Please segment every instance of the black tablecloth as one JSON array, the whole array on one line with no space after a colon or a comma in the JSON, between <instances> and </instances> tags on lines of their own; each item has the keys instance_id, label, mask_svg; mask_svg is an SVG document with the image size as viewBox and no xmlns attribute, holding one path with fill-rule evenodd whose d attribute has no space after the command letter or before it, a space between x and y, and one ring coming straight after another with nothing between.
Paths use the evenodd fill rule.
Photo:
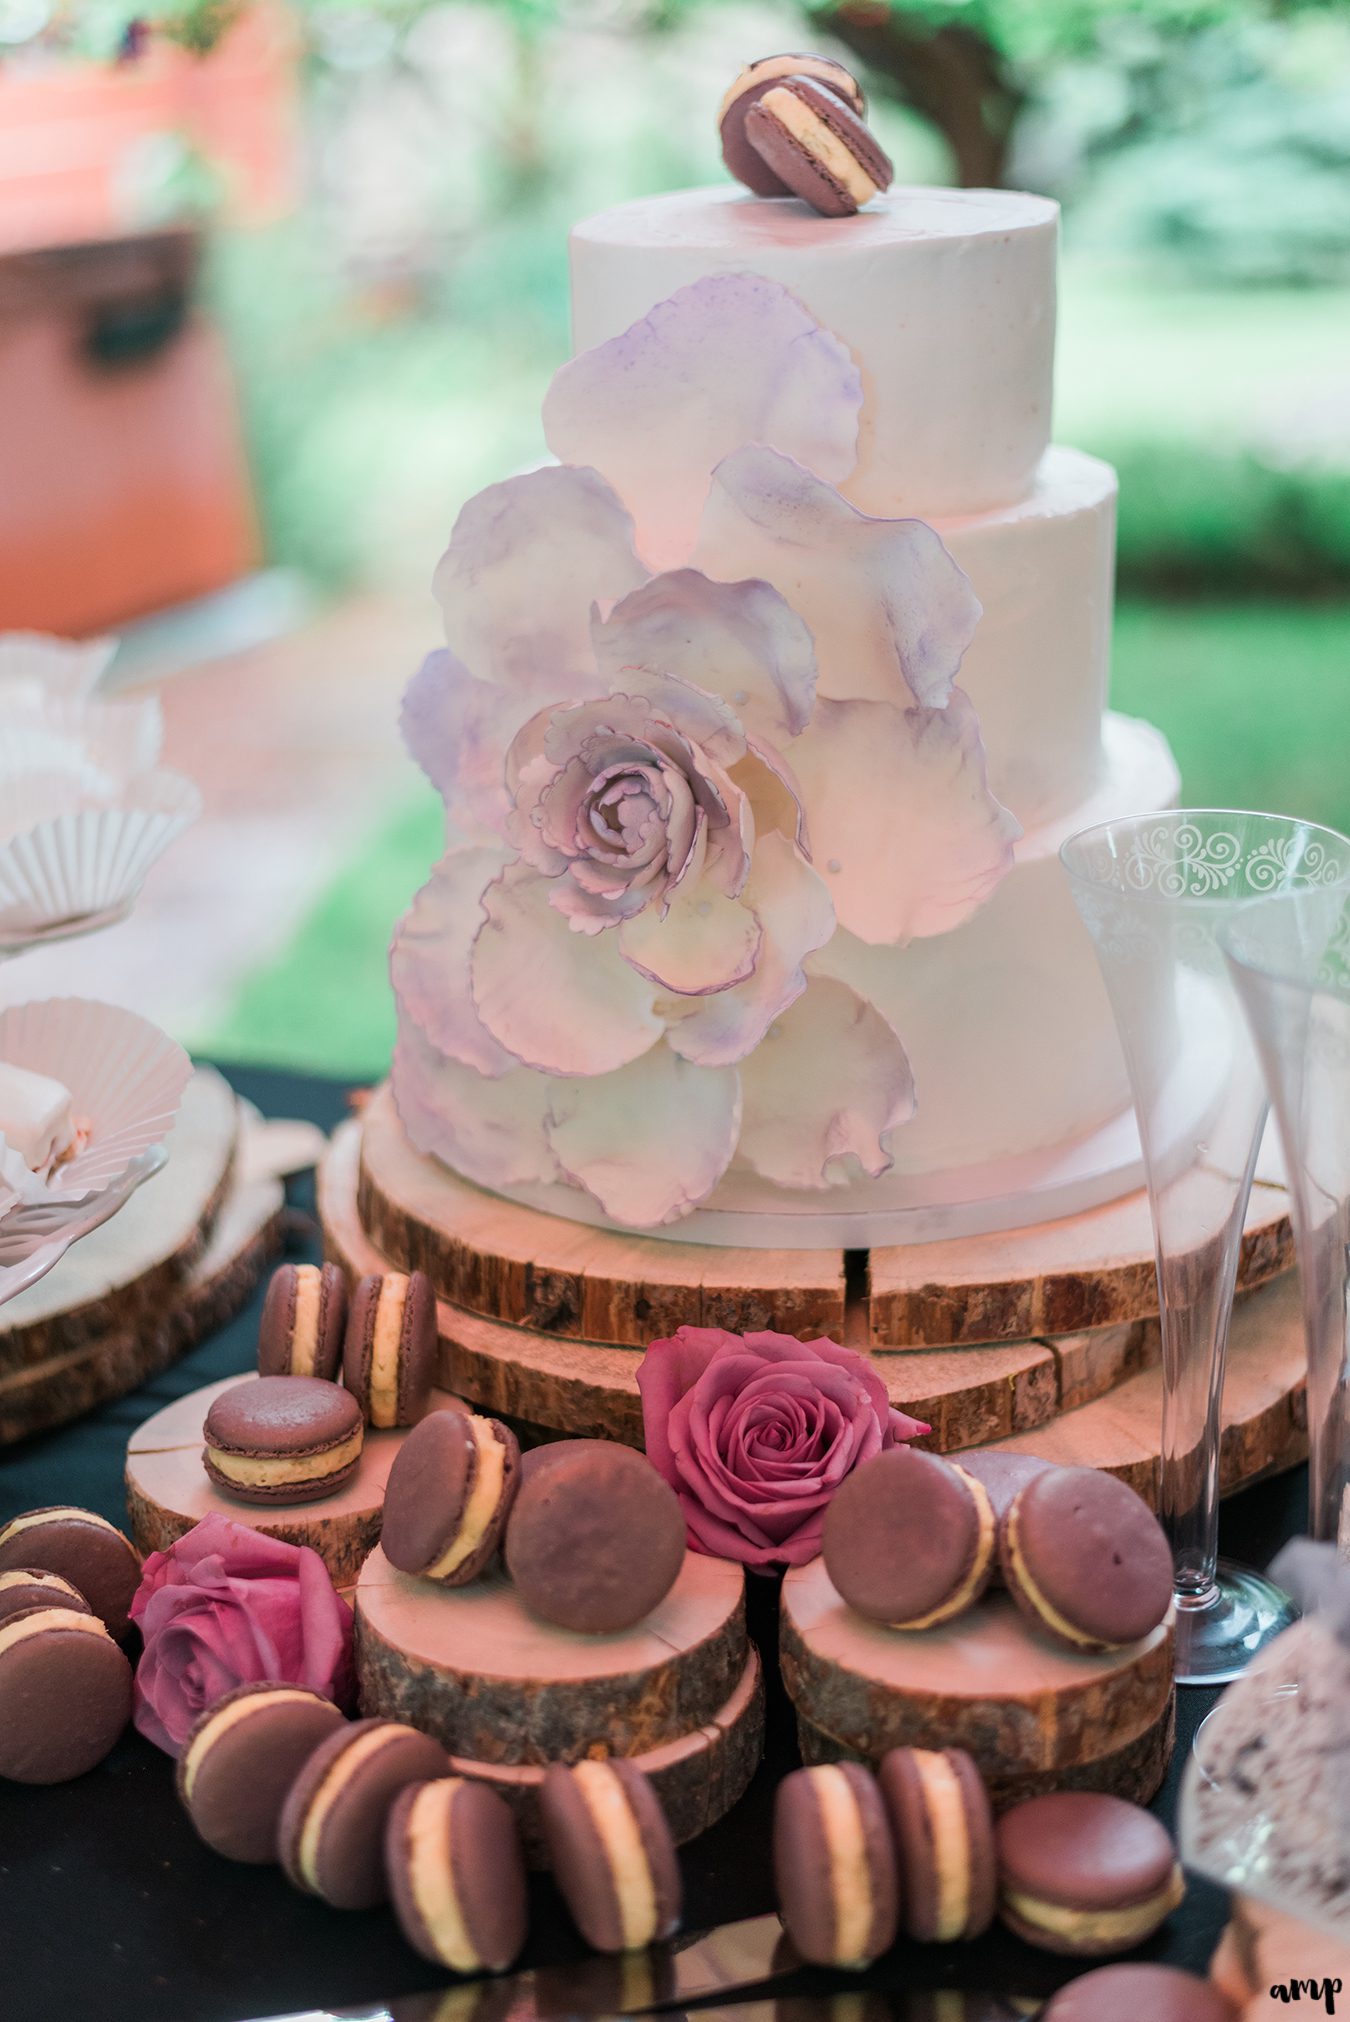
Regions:
<instances>
[{"instance_id":1,"label":"black tablecloth","mask_svg":"<svg viewBox=\"0 0 1350 2022\"><path fill-rule=\"evenodd\" d=\"M447 1983L403 1944L390 1913L340 1914L292 1891L276 1871L227 1864L196 1841L174 1796L171 1763L134 1733L91 1776L48 1790L0 1783L0 2015L10 2022L92 2017L98 2022L215 2022L379 2001ZM34 1439L0 1456L0 1522L26 1508L61 1501L84 1505L124 1523L121 1470L130 1428L173 1399L250 1365L261 1294L238 1319L158 1379L67 1430ZM745 1798L719 1826L683 1851L690 1930L772 1908L768 1852L773 1787L794 1758L789 1714L780 1694L771 1701L769 1757ZM962 1949L903 1947L870 1976L879 1989L943 1986L1046 1994L1074 1970L1000 1933ZM1231 1555L1263 1565L1306 1516L1306 1478L1303 1470L1247 1492L1224 1507L1223 1543ZM345 1112L344 1091L337 1083L255 1069L227 1070L238 1089L270 1114L303 1116L331 1128ZM1147 1954L1203 1971L1224 1918L1221 1893L1194 1881L1187 1902ZM582 1955L550 1882L535 1881L528 1966ZM1191 1690L1180 1694L1178 1750L1157 1809L1171 1822L1180 1767L1213 1694ZM752 1624L762 1643L772 1644L774 1593L769 1582L754 1582ZM316 1256L317 1240L299 1228L293 1254ZM301 1186L296 1205L312 1209L312 1191Z\"/></svg>"}]
</instances>

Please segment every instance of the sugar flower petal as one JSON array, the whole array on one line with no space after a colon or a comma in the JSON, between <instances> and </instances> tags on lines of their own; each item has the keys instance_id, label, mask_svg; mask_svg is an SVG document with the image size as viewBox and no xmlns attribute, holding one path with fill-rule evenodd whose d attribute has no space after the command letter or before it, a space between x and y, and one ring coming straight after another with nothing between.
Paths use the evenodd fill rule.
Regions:
<instances>
[{"instance_id":1,"label":"sugar flower petal","mask_svg":"<svg viewBox=\"0 0 1350 2022\"><path fill-rule=\"evenodd\" d=\"M985 760L976 712L963 691L956 689L945 709L900 709L876 701L820 702L809 734L792 753L810 816L816 864L826 876L839 924L866 942L890 944L948 931L970 916L990 894L1011 866L1020 826L988 789Z\"/></svg>"},{"instance_id":2,"label":"sugar flower petal","mask_svg":"<svg viewBox=\"0 0 1350 2022\"><path fill-rule=\"evenodd\" d=\"M595 1080L554 1084L548 1127L549 1143L568 1177L592 1195L611 1219L636 1228L655 1228L682 1218L707 1197L722 1176L734 1152L740 1125L740 1087L735 1069L707 1070L690 1065L662 1046L619 1071Z\"/></svg>"},{"instance_id":3,"label":"sugar flower petal","mask_svg":"<svg viewBox=\"0 0 1350 2022\"><path fill-rule=\"evenodd\" d=\"M489 885L501 875L506 860L501 850L469 847L449 851L437 865L396 928L390 955L391 979L401 1019L411 1020L433 1048L486 1076L498 1077L517 1067L519 1063L499 1046L480 1021L469 987L470 952L485 917L481 898Z\"/></svg>"},{"instance_id":4,"label":"sugar flower petal","mask_svg":"<svg viewBox=\"0 0 1350 2022\"><path fill-rule=\"evenodd\" d=\"M778 283L756 275L735 273L709 276L679 290L622 334L565 364L554 378L542 409L548 445L564 464L590 464L603 472L635 517L639 551L653 569L677 566L688 559L714 467L744 443L770 442L828 481L843 479L854 468L862 384L847 348L814 321L800 301Z\"/></svg>"},{"instance_id":5,"label":"sugar flower petal","mask_svg":"<svg viewBox=\"0 0 1350 2022\"><path fill-rule=\"evenodd\" d=\"M806 622L815 641L819 696L898 701L907 686L915 702L931 707L945 703L981 610L968 580L932 528L918 520L876 520L861 513L799 463L773 449L749 445L727 457L715 474L693 558L697 566L725 581L749 576L768 580Z\"/></svg>"},{"instance_id":6,"label":"sugar flower petal","mask_svg":"<svg viewBox=\"0 0 1350 2022\"><path fill-rule=\"evenodd\" d=\"M662 999L657 1008L669 1020L668 1045L689 1060L708 1066L736 1063L749 1055L772 1023L805 988L805 956L827 943L835 929L835 916L828 887L791 840L774 830L759 839L741 903L760 920L762 939L754 972L745 982L693 1002L686 999Z\"/></svg>"},{"instance_id":7,"label":"sugar flower petal","mask_svg":"<svg viewBox=\"0 0 1350 2022\"><path fill-rule=\"evenodd\" d=\"M595 656L610 686L625 687L633 667L662 672L722 697L749 733L779 744L798 735L809 721L816 684L815 654L809 628L773 587L761 581L716 582L695 569L680 569L658 576L614 606L607 619L595 621Z\"/></svg>"},{"instance_id":8,"label":"sugar flower petal","mask_svg":"<svg viewBox=\"0 0 1350 2022\"><path fill-rule=\"evenodd\" d=\"M623 959L615 936L573 934L566 919L549 902L550 882L522 864L511 865L483 896L484 923L475 940L470 964L473 1000L486 1029L516 1060L545 1074L563 1076L605 1075L641 1056L662 1036L663 1024L653 1011L654 988Z\"/></svg>"},{"instance_id":9,"label":"sugar flower petal","mask_svg":"<svg viewBox=\"0 0 1350 2022\"><path fill-rule=\"evenodd\" d=\"M915 1082L900 1038L879 1011L842 982L813 977L803 995L773 1024L760 1047L741 1064L745 1108L739 1152L763 1177L783 1186L808 1189L849 1180L851 1158L872 1178L886 1172L893 1162L887 1134L914 1115ZM829 1062L828 1076L821 1076L821 1062Z\"/></svg>"},{"instance_id":10,"label":"sugar flower petal","mask_svg":"<svg viewBox=\"0 0 1350 2022\"><path fill-rule=\"evenodd\" d=\"M518 722L546 702L595 692L595 672L590 640L591 604L623 597L647 576L634 554L632 520L605 480L593 470L546 466L488 487L464 505L434 577L434 590L442 609L447 645L476 679L500 685L529 701Z\"/></svg>"},{"instance_id":11,"label":"sugar flower petal","mask_svg":"<svg viewBox=\"0 0 1350 2022\"><path fill-rule=\"evenodd\" d=\"M736 899L727 897L706 878L690 890L677 892L666 911L651 905L619 928L618 939L624 956L640 974L661 989L691 996L704 996L738 986L753 975L763 942L763 930L755 912Z\"/></svg>"},{"instance_id":12,"label":"sugar flower petal","mask_svg":"<svg viewBox=\"0 0 1350 2022\"><path fill-rule=\"evenodd\" d=\"M556 1086L548 1077L521 1068L494 1080L437 1052L411 1024L400 1028L391 1069L391 1090L396 1109L413 1146L488 1189L558 1180L560 1171L544 1134L550 1097Z\"/></svg>"},{"instance_id":13,"label":"sugar flower petal","mask_svg":"<svg viewBox=\"0 0 1350 2022\"><path fill-rule=\"evenodd\" d=\"M518 726L521 711L530 712L529 698L472 677L458 657L442 648L429 654L404 693L400 725L407 749L446 803L448 834L479 841L505 836L510 806L502 757Z\"/></svg>"}]
</instances>

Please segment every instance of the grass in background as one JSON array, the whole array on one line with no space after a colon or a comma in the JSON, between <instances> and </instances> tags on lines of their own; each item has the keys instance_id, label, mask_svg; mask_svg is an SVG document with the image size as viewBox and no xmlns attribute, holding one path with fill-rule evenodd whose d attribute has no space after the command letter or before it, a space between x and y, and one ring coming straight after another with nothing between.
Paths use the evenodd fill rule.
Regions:
<instances>
[{"instance_id":1,"label":"grass in background","mask_svg":"<svg viewBox=\"0 0 1350 2022\"><path fill-rule=\"evenodd\" d=\"M1345 760L1350 718L1350 607L1291 604L1189 605L1129 599L1118 610L1113 698L1116 706L1164 726L1181 765L1186 798L1196 804L1230 804L1297 813L1350 831L1350 773ZM366 1079L384 1072L394 1040L394 1016L385 967L389 933L441 849L441 803L419 784L386 823L367 839L308 916L287 952L247 981L223 1020L200 1039L200 1049L226 1058L259 1060Z\"/></svg>"}]
</instances>

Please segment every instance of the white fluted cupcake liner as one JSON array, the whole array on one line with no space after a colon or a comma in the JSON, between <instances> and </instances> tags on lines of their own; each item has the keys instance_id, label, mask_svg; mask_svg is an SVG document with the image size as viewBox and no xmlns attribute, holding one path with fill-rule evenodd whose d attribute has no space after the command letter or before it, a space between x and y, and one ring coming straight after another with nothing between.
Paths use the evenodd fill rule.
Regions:
<instances>
[{"instance_id":1,"label":"white fluted cupcake liner","mask_svg":"<svg viewBox=\"0 0 1350 2022\"><path fill-rule=\"evenodd\" d=\"M157 771L131 783L126 805L82 808L54 816L0 842L0 942L34 936L68 927L97 914L116 917L130 908L155 860L201 811L200 795L192 782L173 772ZM46 782L33 781L29 805L34 812ZM0 816L6 797L0 785Z\"/></svg>"},{"instance_id":2,"label":"white fluted cupcake liner","mask_svg":"<svg viewBox=\"0 0 1350 2022\"><path fill-rule=\"evenodd\" d=\"M77 642L38 632L20 631L0 634L0 692L7 701L40 695L67 698L87 697L94 692L117 651L117 639L105 637Z\"/></svg>"},{"instance_id":3,"label":"white fluted cupcake liner","mask_svg":"<svg viewBox=\"0 0 1350 2022\"><path fill-rule=\"evenodd\" d=\"M115 788L156 766L163 740L163 714L156 697L106 701L54 694L32 697L10 694L0 687L0 783L19 780L28 773L69 773L77 778L97 776Z\"/></svg>"},{"instance_id":4,"label":"white fluted cupcake liner","mask_svg":"<svg viewBox=\"0 0 1350 2022\"><path fill-rule=\"evenodd\" d=\"M80 998L55 998L14 1006L0 1012L0 1060L51 1077L70 1090L72 1112L82 1140L80 1149L22 1202L10 1186L0 1187L0 1230L7 1263L26 1239L31 1250L59 1233L64 1223L85 1219L97 1198L125 1182L139 1162L161 1145L172 1128L192 1069L185 1051L149 1021L127 1009Z\"/></svg>"}]
</instances>

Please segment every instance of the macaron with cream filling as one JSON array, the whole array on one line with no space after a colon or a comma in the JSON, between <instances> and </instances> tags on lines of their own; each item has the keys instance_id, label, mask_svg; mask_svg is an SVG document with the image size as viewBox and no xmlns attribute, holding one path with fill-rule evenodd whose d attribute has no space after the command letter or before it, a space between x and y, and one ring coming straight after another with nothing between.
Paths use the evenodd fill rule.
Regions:
<instances>
[{"instance_id":1,"label":"macaron with cream filling","mask_svg":"<svg viewBox=\"0 0 1350 2022\"><path fill-rule=\"evenodd\" d=\"M51 1605L0 1621L0 1778L41 1786L66 1781L86 1773L104 1759L127 1726L132 1706L132 1668L101 1619L90 1611Z\"/></svg>"},{"instance_id":2,"label":"macaron with cream filling","mask_svg":"<svg viewBox=\"0 0 1350 2022\"><path fill-rule=\"evenodd\" d=\"M750 143L745 128L747 112L772 88L790 76L806 77L819 81L850 106L859 117L865 116L866 103L862 87L840 61L805 52L770 55L745 66L725 93L718 114L719 134L724 162L731 175L756 194L764 197L791 195L791 189Z\"/></svg>"},{"instance_id":3,"label":"macaron with cream filling","mask_svg":"<svg viewBox=\"0 0 1350 2022\"><path fill-rule=\"evenodd\" d=\"M21 1513L0 1528L0 1570L32 1568L55 1573L72 1583L115 1638L124 1636L129 1626L129 1610L141 1578L141 1558L134 1545L114 1524L96 1513L73 1505L47 1506Z\"/></svg>"},{"instance_id":4,"label":"macaron with cream filling","mask_svg":"<svg viewBox=\"0 0 1350 2022\"><path fill-rule=\"evenodd\" d=\"M875 1456L845 1479L827 1509L822 1534L823 1555L830 1578L843 1599L861 1615L892 1627L915 1631L938 1626L973 1605L988 1584L994 1560L997 1526L984 1484L938 1456L914 1448L897 1447Z\"/></svg>"},{"instance_id":5,"label":"macaron with cream filling","mask_svg":"<svg viewBox=\"0 0 1350 2022\"><path fill-rule=\"evenodd\" d=\"M622 1757L551 1766L543 1779L540 1796L541 1821L555 1879L582 1937L598 1952L621 1953L667 1939L678 1930L682 1906L682 1881L672 1834L657 1796L643 1773Z\"/></svg>"},{"instance_id":6,"label":"macaron with cream filling","mask_svg":"<svg viewBox=\"0 0 1350 2022\"><path fill-rule=\"evenodd\" d=\"M1173 1563L1166 1535L1152 1510L1129 1485L1093 1467L1047 1469L1022 1486L1000 1524L999 1555L1004 1582L1023 1613L1044 1633L1073 1649L1096 1651L1120 1648L1147 1635L1164 1620L1172 1603Z\"/></svg>"},{"instance_id":7,"label":"macaron with cream filling","mask_svg":"<svg viewBox=\"0 0 1350 2022\"><path fill-rule=\"evenodd\" d=\"M505 1801L484 1783L452 1776L407 1787L394 1802L386 1829L386 1865L394 1911L406 1940L422 1957L464 1975L507 1970L524 1945L527 1927L527 1878L519 1828Z\"/></svg>"},{"instance_id":8,"label":"macaron with cream filling","mask_svg":"<svg viewBox=\"0 0 1350 2022\"><path fill-rule=\"evenodd\" d=\"M1236 2022L1238 2010L1213 1983L1171 1966L1143 1962L1108 1966L1083 1975L1058 1991L1041 2012L1041 2022Z\"/></svg>"},{"instance_id":9,"label":"macaron with cream filling","mask_svg":"<svg viewBox=\"0 0 1350 2022\"><path fill-rule=\"evenodd\" d=\"M1091 1956L1125 1952L1147 1940L1181 1902L1186 1890L1169 1833L1151 1813L1121 1798L1099 1793L1060 1791L1031 1799L1003 1814L996 1824L1001 1920L1027 1942L1058 1954Z\"/></svg>"},{"instance_id":10,"label":"macaron with cream filling","mask_svg":"<svg viewBox=\"0 0 1350 2022\"><path fill-rule=\"evenodd\" d=\"M398 1570L452 1586L467 1585L483 1571L495 1555L516 1494L520 1471L520 1451L514 1434L500 1421L463 1411L432 1411L410 1431L394 1460L386 1487L381 1541L385 1555Z\"/></svg>"},{"instance_id":11,"label":"macaron with cream filling","mask_svg":"<svg viewBox=\"0 0 1350 2022\"><path fill-rule=\"evenodd\" d=\"M997 1899L997 1868L992 1811L987 1791L974 1760L965 1751L895 1748L883 1758L877 1778L894 1836L899 1863L903 1924L910 1937L927 1942L969 1940L981 1935L993 1921Z\"/></svg>"},{"instance_id":12,"label":"macaron with cream filling","mask_svg":"<svg viewBox=\"0 0 1350 2022\"><path fill-rule=\"evenodd\" d=\"M262 1375L297 1375L333 1380L338 1376L343 1354L348 1314L347 1284L343 1272L333 1263L320 1266L285 1264L273 1274L268 1287L259 1328L258 1367Z\"/></svg>"},{"instance_id":13,"label":"macaron with cream filling","mask_svg":"<svg viewBox=\"0 0 1350 2022\"><path fill-rule=\"evenodd\" d=\"M0 1574L0 1623L38 1608L60 1607L83 1613L92 1613L88 1603L72 1582L57 1574L30 1568L11 1568Z\"/></svg>"},{"instance_id":14,"label":"macaron with cream filling","mask_svg":"<svg viewBox=\"0 0 1350 2022\"><path fill-rule=\"evenodd\" d=\"M214 1399L204 1422L203 1466L212 1483L229 1495L251 1504L301 1504L331 1495L356 1472L363 1448L364 1426L358 1402L334 1383L304 1376L266 1376L232 1386Z\"/></svg>"},{"instance_id":15,"label":"macaron with cream filling","mask_svg":"<svg viewBox=\"0 0 1350 2022\"><path fill-rule=\"evenodd\" d=\"M813 1766L792 1772L777 1787L773 1834L773 1862L779 1912L788 1935L801 1958L815 1965L860 1969L885 1953L894 1941L898 1927L900 1885L892 1837L879 1790L870 1772L860 1765L848 1762Z\"/></svg>"},{"instance_id":16,"label":"macaron with cream filling","mask_svg":"<svg viewBox=\"0 0 1350 2022\"><path fill-rule=\"evenodd\" d=\"M343 1380L372 1427L380 1429L415 1425L426 1410L434 1380L439 1344L435 1292L425 1272L366 1275L360 1280L351 1298L343 1360Z\"/></svg>"},{"instance_id":17,"label":"macaron with cream filling","mask_svg":"<svg viewBox=\"0 0 1350 2022\"><path fill-rule=\"evenodd\" d=\"M300 1890L319 1896L334 1909L366 1909L386 1900L388 1891L383 1844L389 1815L399 1794L410 1785L449 1775L448 1757L432 1738L401 1723L371 1718L345 1725L312 1750L285 1799L278 1827L278 1858L289 1880Z\"/></svg>"},{"instance_id":18,"label":"macaron with cream filling","mask_svg":"<svg viewBox=\"0 0 1350 2022\"><path fill-rule=\"evenodd\" d=\"M891 185L894 167L862 119L845 100L818 80L795 74L771 85L745 112L744 137L778 179L822 216L840 218L854 215Z\"/></svg>"},{"instance_id":19,"label":"macaron with cream filling","mask_svg":"<svg viewBox=\"0 0 1350 2022\"><path fill-rule=\"evenodd\" d=\"M278 1827L283 1804L302 1766L318 1744L347 1723L335 1703L305 1686L274 1683L248 1684L236 1688L204 1711L187 1736L177 1767L177 1791L200 1838L222 1856L242 1863L265 1864L276 1862Z\"/></svg>"}]
</instances>

